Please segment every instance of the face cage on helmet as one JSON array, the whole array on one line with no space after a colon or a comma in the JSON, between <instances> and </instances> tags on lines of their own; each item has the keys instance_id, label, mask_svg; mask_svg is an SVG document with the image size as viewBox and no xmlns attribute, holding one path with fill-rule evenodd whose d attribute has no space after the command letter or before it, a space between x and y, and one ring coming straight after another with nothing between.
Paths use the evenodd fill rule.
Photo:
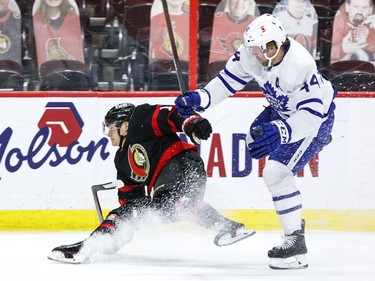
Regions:
<instances>
[{"instance_id":1,"label":"face cage on helmet","mask_svg":"<svg viewBox=\"0 0 375 281\"><path fill-rule=\"evenodd\" d=\"M121 126L121 125L123 121L119 122L120 121L109 122L103 121L102 124L102 131L104 135L108 135L110 131L115 130L120 130ZM115 124L115 127L110 129L109 130L109 126L112 124Z\"/></svg>"}]
</instances>

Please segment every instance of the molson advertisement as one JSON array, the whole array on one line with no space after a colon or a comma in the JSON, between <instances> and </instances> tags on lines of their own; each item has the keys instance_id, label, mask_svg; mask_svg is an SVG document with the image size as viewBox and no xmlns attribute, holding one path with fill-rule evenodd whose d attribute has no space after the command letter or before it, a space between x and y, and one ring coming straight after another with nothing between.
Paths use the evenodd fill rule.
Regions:
<instances>
[{"instance_id":1,"label":"molson advertisement","mask_svg":"<svg viewBox=\"0 0 375 281\"><path fill-rule=\"evenodd\" d=\"M1 135L1 144L0 157L7 171L13 173L17 172L23 165L35 170L39 169L44 165L48 165L55 168L64 162L74 165L81 161L91 162L95 154L98 154L102 160L108 159L109 153L106 149L109 141L105 138L97 140L91 140L87 145L83 146L79 141L81 135L83 131L84 123L79 113L72 102L48 102L45 107L43 114L37 124L39 130L31 141L29 147L22 151L21 148L11 148L5 156L4 154L11 142L13 131L11 127L5 128ZM47 152L44 148L48 148Z\"/></svg>"}]
</instances>

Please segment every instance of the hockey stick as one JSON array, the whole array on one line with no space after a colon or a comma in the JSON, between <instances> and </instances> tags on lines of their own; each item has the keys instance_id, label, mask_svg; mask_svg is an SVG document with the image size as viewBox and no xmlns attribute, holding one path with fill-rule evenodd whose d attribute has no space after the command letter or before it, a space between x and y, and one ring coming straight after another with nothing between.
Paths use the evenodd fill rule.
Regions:
<instances>
[{"instance_id":1,"label":"hockey stick","mask_svg":"<svg viewBox=\"0 0 375 281\"><path fill-rule=\"evenodd\" d=\"M101 206L98 195L98 191L107 190L109 190L122 187L124 184L121 180L117 180L115 181L91 186L93 196L96 210L98 217L99 222L102 223L103 221L104 220L102 211Z\"/></svg>"},{"instance_id":2,"label":"hockey stick","mask_svg":"<svg viewBox=\"0 0 375 281\"><path fill-rule=\"evenodd\" d=\"M187 90L184 79L183 78L181 66L177 51L177 49L176 45L173 31L167 2L166 0L162 0L162 3L165 16L170 43L171 48L176 72L179 86L181 92L182 92L183 95ZM201 140L193 133L192 136L194 140L197 144L201 144Z\"/></svg>"},{"instance_id":3,"label":"hockey stick","mask_svg":"<svg viewBox=\"0 0 375 281\"><path fill-rule=\"evenodd\" d=\"M167 3L166 0L162 0L163 8L165 16L170 43L171 51L172 49L173 59L177 75L180 91L183 93L185 93L187 89L183 78L180 61L178 56L177 49L173 32L170 16Z\"/></svg>"}]
</instances>

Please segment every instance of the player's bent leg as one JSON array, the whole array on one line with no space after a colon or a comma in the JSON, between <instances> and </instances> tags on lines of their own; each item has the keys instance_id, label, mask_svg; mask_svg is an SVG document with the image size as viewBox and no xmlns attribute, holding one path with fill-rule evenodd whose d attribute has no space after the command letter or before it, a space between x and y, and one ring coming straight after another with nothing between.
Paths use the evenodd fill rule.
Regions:
<instances>
[{"instance_id":1,"label":"player's bent leg","mask_svg":"<svg viewBox=\"0 0 375 281\"><path fill-rule=\"evenodd\" d=\"M89 237L82 241L71 245L63 245L53 248L51 252L47 257L48 259L65 263L81 263L89 260L90 257L97 253L108 254L113 254L119 250L122 246L130 241L133 237L135 229L130 221L133 212L131 204L127 206L125 205L110 212L103 222L91 233Z\"/></svg>"},{"instance_id":2,"label":"player's bent leg","mask_svg":"<svg viewBox=\"0 0 375 281\"><path fill-rule=\"evenodd\" d=\"M124 231L120 231L120 223L117 215L113 214L109 214L103 222L91 233L89 237L82 241L71 245L62 245L54 248L48 256L48 259L65 263L81 263L89 260L91 256L97 253L112 254L119 250L126 242L125 238L128 237L130 240L134 233L130 230L126 232Z\"/></svg>"},{"instance_id":3,"label":"player's bent leg","mask_svg":"<svg viewBox=\"0 0 375 281\"><path fill-rule=\"evenodd\" d=\"M230 245L243 240L255 234L255 231L246 228L244 224L233 221L223 216L215 209L204 201L198 201L193 211L195 215L194 219L197 224L202 226L206 228L210 228L219 229L214 239L214 244L218 246L225 246Z\"/></svg>"},{"instance_id":4,"label":"player's bent leg","mask_svg":"<svg viewBox=\"0 0 375 281\"><path fill-rule=\"evenodd\" d=\"M180 204L177 211L180 215L180 218L183 218L195 223L203 227L208 228L219 229L214 239L214 244L218 246L225 246L233 244L251 236L255 234L255 231L246 228L244 224L233 221L221 215L218 211L208 204L202 200L199 200L193 204L189 204L184 206L184 204Z\"/></svg>"}]
</instances>

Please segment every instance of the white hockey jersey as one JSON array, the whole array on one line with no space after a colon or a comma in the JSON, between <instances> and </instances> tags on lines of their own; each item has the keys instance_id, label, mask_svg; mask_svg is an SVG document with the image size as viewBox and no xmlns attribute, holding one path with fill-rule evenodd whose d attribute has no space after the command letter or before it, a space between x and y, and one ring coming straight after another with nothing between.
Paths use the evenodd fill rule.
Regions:
<instances>
[{"instance_id":1,"label":"white hockey jersey","mask_svg":"<svg viewBox=\"0 0 375 281\"><path fill-rule=\"evenodd\" d=\"M204 87L204 91L200 91L201 101L201 106L205 108L214 106L243 88L250 80L255 79L261 87L264 94L271 107L278 112L281 117L289 124L292 130L290 142L294 142L299 140L308 136L315 136L320 126L328 114L334 110L333 100L335 96L336 92L329 81L324 78L318 71L315 61L307 50L301 44L290 38L290 43L281 61L269 70L265 67L263 67L253 54L251 48L247 48L242 45L232 56L228 61L224 69ZM206 91L208 95L204 94Z\"/></svg>"}]
</instances>

